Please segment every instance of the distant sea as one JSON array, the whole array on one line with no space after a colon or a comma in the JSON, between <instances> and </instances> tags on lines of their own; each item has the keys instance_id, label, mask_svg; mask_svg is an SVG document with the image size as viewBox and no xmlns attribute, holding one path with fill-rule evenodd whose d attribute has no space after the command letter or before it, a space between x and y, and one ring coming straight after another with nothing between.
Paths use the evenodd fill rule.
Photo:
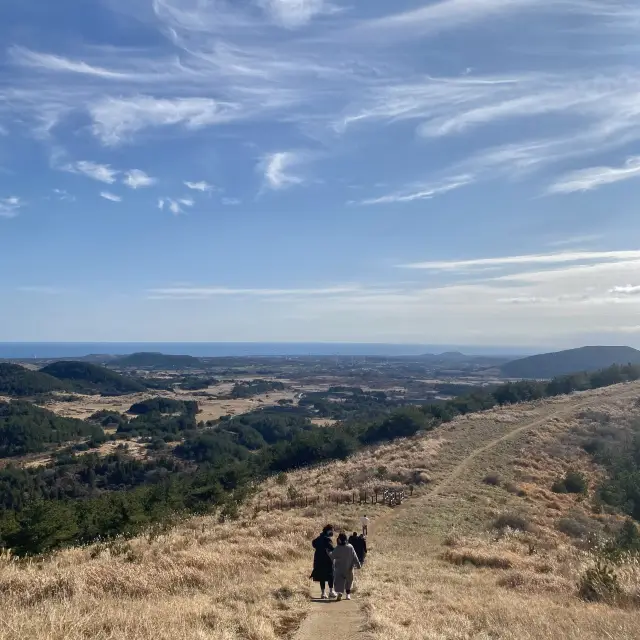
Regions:
<instances>
[{"instance_id":1,"label":"distant sea","mask_svg":"<svg viewBox=\"0 0 640 640\"><path fill-rule=\"evenodd\" d=\"M19 358L36 358L40 359L81 357L93 354L108 355L124 355L136 352L160 352L166 354L198 356L202 357L283 356L408 356L449 351L460 351L469 355L499 355L522 354L531 350L500 347L479 347L452 345L380 344L368 343L263 343L221 342L199 343L192 342L130 343L105 342L101 343L75 342L0 342L0 358L5 359Z\"/></svg>"}]
</instances>

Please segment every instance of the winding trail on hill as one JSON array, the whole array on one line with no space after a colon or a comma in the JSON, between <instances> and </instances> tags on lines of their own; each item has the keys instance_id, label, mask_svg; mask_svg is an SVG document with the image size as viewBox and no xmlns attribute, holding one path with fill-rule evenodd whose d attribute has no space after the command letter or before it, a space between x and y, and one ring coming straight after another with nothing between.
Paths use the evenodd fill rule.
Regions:
<instances>
[{"instance_id":1,"label":"winding trail on hill","mask_svg":"<svg viewBox=\"0 0 640 640\"><path fill-rule=\"evenodd\" d=\"M356 600L339 602L331 601L314 600L309 614L305 619L295 635L293 640L316 640L339 635L342 640L364 640L369 637L366 631L366 619L356 595ZM593 404L600 404L604 401L614 399L623 399L629 396L638 397L638 389L631 391L624 387L621 393L590 399L585 398L582 403L579 398L568 406L556 408L552 406L551 410L536 418L520 424L501 436L474 450L468 455L443 478L433 485L431 490L419 497L436 497L467 470L475 460L502 443L511 440L526 431L541 425L551 419L563 417L588 408ZM371 535L375 536L376 532L408 505L412 501L408 500L404 504L374 521L370 526Z\"/></svg>"}]
</instances>

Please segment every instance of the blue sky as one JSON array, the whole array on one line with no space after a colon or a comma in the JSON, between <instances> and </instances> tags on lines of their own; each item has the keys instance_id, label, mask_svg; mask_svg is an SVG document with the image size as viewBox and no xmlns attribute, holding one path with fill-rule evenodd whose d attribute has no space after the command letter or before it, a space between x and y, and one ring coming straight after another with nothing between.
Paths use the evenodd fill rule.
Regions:
<instances>
[{"instance_id":1,"label":"blue sky","mask_svg":"<svg viewBox=\"0 0 640 640\"><path fill-rule=\"evenodd\" d=\"M339 341L570 346L598 342L640 345L640 262L638 206L640 191L640 6L630 0L350 0L95 0L91 2L25 0L0 7L0 293L0 341Z\"/></svg>"}]
</instances>

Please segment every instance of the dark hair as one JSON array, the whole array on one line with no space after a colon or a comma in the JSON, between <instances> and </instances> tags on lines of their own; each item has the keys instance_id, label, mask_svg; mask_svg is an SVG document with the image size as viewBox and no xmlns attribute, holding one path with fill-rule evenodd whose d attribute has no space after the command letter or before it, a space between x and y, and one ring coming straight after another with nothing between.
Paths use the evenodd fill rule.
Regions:
<instances>
[{"instance_id":1,"label":"dark hair","mask_svg":"<svg viewBox=\"0 0 640 640\"><path fill-rule=\"evenodd\" d=\"M353 534L353 536L357 536L358 535L357 532L354 531Z\"/></svg>"},{"instance_id":2,"label":"dark hair","mask_svg":"<svg viewBox=\"0 0 640 640\"><path fill-rule=\"evenodd\" d=\"M340 533L337 539L338 546L339 545L345 545L347 542L347 537L345 533Z\"/></svg>"},{"instance_id":3,"label":"dark hair","mask_svg":"<svg viewBox=\"0 0 640 640\"><path fill-rule=\"evenodd\" d=\"M322 529L323 533L328 533L326 532L331 531L334 529L333 525L329 524L328 524Z\"/></svg>"}]
</instances>

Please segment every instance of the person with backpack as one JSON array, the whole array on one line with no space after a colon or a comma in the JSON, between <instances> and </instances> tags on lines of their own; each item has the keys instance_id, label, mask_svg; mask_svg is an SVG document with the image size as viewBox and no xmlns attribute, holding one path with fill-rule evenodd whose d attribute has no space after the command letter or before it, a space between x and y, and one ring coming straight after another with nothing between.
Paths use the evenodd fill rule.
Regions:
<instances>
[{"instance_id":1,"label":"person with backpack","mask_svg":"<svg viewBox=\"0 0 640 640\"><path fill-rule=\"evenodd\" d=\"M334 562L331 554L334 550L334 546L332 540L334 533L332 525L326 525L321 533L312 543L314 550L313 570L310 577L314 581L320 583L321 589L321 599L335 598L337 595L334 589ZM327 583L330 591L327 596L326 588Z\"/></svg>"},{"instance_id":2,"label":"person with backpack","mask_svg":"<svg viewBox=\"0 0 640 640\"><path fill-rule=\"evenodd\" d=\"M330 555L334 563L335 590L337 591L337 600L340 601L344 593L346 593L346 599L350 601L354 577L354 568L361 569L361 564L353 547L348 542L346 534L342 533L338 536L337 545Z\"/></svg>"}]
</instances>

